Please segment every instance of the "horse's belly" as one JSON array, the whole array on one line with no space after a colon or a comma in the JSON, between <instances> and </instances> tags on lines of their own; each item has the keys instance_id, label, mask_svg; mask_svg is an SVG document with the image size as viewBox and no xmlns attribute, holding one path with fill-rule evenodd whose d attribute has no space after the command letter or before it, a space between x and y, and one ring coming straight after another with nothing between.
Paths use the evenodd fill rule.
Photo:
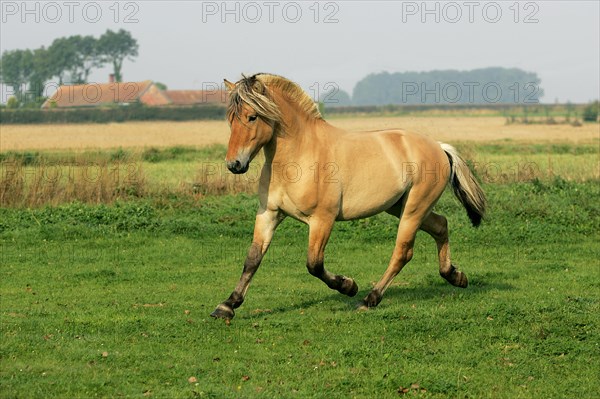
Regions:
<instances>
[{"instance_id":1,"label":"horse's belly","mask_svg":"<svg viewBox=\"0 0 600 399\"><path fill-rule=\"evenodd\" d=\"M398 202L412 182L409 173L414 164L410 151L405 150L409 147L406 141L404 132L388 131L352 135L352 140L344 146L338 146L337 158L340 163L339 172L342 183L342 200L337 220L347 220L367 217L385 211Z\"/></svg>"},{"instance_id":2,"label":"horse's belly","mask_svg":"<svg viewBox=\"0 0 600 399\"><path fill-rule=\"evenodd\" d=\"M398 202L404 193L403 187L397 186L396 187L382 188L378 190L368 190L364 186L362 190L353 193L345 192L343 198L337 220L348 220L364 218L380 213L388 209Z\"/></svg>"}]
</instances>

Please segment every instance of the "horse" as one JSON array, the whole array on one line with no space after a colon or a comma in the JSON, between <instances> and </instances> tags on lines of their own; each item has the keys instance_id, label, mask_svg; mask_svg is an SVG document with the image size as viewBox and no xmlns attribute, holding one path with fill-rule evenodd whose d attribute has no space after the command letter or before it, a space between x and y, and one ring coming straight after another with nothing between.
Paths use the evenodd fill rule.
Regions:
<instances>
[{"instance_id":1,"label":"horse","mask_svg":"<svg viewBox=\"0 0 600 399\"><path fill-rule=\"evenodd\" d=\"M235 83L224 80L228 95L226 116L231 132L225 160L228 168L233 174L244 174L249 168L250 163L262 148L265 161L261 171L258 190L259 204L254 226L253 240L248 250L240 279L231 295L212 312L211 316L230 320L244 300L250 283L269 247L275 230L287 216L309 225L307 266L308 272L324 282L329 288L351 297L358 293L358 285L352 278L331 273L324 266L324 251L335 222L364 218L383 212L396 216L399 220L396 242L387 268L382 277L358 305L363 310L376 307L394 278L412 258L416 233L420 229L431 235L436 242L441 276L454 286L466 288L468 284L467 276L450 262L447 218L431 211L447 186L451 186L455 195L466 210L473 226L478 227L485 214L486 197L467 164L454 147L413 132L400 129L363 132L344 131L326 122L313 99L294 82L278 75L260 73L244 77Z\"/></svg>"}]
</instances>

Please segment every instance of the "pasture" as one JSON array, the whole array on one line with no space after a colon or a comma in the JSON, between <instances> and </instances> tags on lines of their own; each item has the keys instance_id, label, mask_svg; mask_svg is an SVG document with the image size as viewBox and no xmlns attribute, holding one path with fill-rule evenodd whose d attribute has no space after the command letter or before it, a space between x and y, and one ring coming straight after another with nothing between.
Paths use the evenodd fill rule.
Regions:
<instances>
[{"instance_id":1,"label":"pasture","mask_svg":"<svg viewBox=\"0 0 600 399\"><path fill-rule=\"evenodd\" d=\"M453 288L439 276L434 240L419 232L414 257L387 292L378 308L361 313L353 308L385 270L394 242L398 220L388 215L336 224L324 260L329 270L353 277L359 285L359 295L351 299L332 291L306 272L307 227L288 219L278 228L272 245L249 290L248 297L230 324L208 317L216 305L230 293L239 276L251 236L256 206L254 175L233 178L222 165L228 132L226 122L143 123L63 127L59 136L43 144L57 126L2 126L2 207L0 211L0 336L0 392L2 397L327 397L519 398L596 397L600 354L600 279L598 235L600 230L598 124L587 124L581 127L504 125L502 118L345 118L331 121L338 126L357 130L404 126L456 145L480 175L489 201L488 219L476 230L449 191L435 208L448 217L453 260L470 278L468 289Z\"/></svg>"}]
</instances>

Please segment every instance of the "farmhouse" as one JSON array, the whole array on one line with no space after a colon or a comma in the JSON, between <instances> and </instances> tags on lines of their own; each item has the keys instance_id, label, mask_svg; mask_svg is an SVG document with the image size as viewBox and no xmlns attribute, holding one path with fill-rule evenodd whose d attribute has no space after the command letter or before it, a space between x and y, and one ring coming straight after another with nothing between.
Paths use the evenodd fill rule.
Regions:
<instances>
[{"instance_id":1,"label":"farmhouse","mask_svg":"<svg viewBox=\"0 0 600 399\"><path fill-rule=\"evenodd\" d=\"M213 91L207 90L166 90L161 93L168 99L170 105L180 105L184 106L186 105L211 104L221 104L225 105L226 101L226 91L217 90Z\"/></svg>"},{"instance_id":2,"label":"farmhouse","mask_svg":"<svg viewBox=\"0 0 600 399\"><path fill-rule=\"evenodd\" d=\"M124 106L135 103L139 103L149 106L188 106L204 104L225 105L226 97L225 92L218 90L213 91L193 90L163 90L150 80L138 82L126 82L90 83L78 85L64 85L59 87L55 93L42 104L42 109L61 108L104 107L117 105Z\"/></svg>"}]
</instances>

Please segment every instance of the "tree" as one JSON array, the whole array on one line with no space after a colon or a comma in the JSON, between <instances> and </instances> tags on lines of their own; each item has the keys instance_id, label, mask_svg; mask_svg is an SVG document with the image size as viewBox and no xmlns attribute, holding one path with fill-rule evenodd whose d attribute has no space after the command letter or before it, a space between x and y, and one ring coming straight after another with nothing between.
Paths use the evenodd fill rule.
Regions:
<instances>
[{"instance_id":1,"label":"tree","mask_svg":"<svg viewBox=\"0 0 600 399\"><path fill-rule=\"evenodd\" d=\"M70 70L72 83L87 83L90 73L93 68L99 68L103 66L104 62L101 55L98 40L91 36L81 36L77 35L68 38L76 50L76 61L73 65L71 71Z\"/></svg>"},{"instance_id":2,"label":"tree","mask_svg":"<svg viewBox=\"0 0 600 399\"><path fill-rule=\"evenodd\" d=\"M596 122L598 118L599 110L600 106L598 101L597 101L589 103L584 109L582 115L582 119L587 122Z\"/></svg>"},{"instance_id":3,"label":"tree","mask_svg":"<svg viewBox=\"0 0 600 399\"><path fill-rule=\"evenodd\" d=\"M10 96L12 97L8 98L6 106L9 109L15 109L19 107L19 100L14 96Z\"/></svg>"},{"instance_id":4,"label":"tree","mask_svg":"<svg viewBox=\"0 0 600 399\"><path fill-rule=\"evenodd\" d=\"M32 95L34 99L38 99L44 95L44 86L47 80L52 77L52 71L49 62L49 51L43 45L41 48L33 50L33 72L29 79L29 88L28 90Z\"/></svg>"},{"instance_id":5,"label":"tree","mask_svg":"<svg viewBox=\"0 0 600 399\"><path fill-rule=\"evenodd\" d=\"M92 69L101 67L104 63L100 48L99 41L92 36L84 36L77 35L73 36L60 38L55 39L48 50L48 64L51 65L51 74L58 77L60 86L67 81L70 83L87 83L90 74Z\"/></svg>"},{"instance_id":6,"label":"tree","mask_svg":"<svg viewBox=\"0 0 600 399\"><path fill-rule=\"evenodd\" d=\"M19 97L24 85L26 81L23 76L23 72L21 67L24 50L12 50L10 51L6 51L2 54L2 58L0 60L0 70L2 74L2 82L8 86L12 87L16 97Z\"/></svg>"},{"instance_id":7,"label":"tree","mask_svg":"<svg viewBox=\"0 0 600 399\"><path fill-rule=\"evenodd\" d=\"M21 101L24 90L34 72L34 60L33 51L26 49L28 50L12 50L4 52L0 60L1 67L0 67L2 82L8 86L12 87L17 100Z\"/></svg>"},{"instance_id":8,"label":"tree","mask_svg":"<svg viewBox=\"0 0 600 399\"><path fill-rule=\"evenodd\" d=\"M52 75L48 60L48 51L43 47L32 51L28 49L24 50L19 50L5 51L0 60L0 69L3 83L12 87L15 95L15 100L20 103L37 102L43 93L45 83Z\"/></svg>"},{"instance_id":9,"label":"tree","mask_svg":"<svg viewBox=\"0 0 600 399\"><path fill-rule=\"evenodd\" d=\"M51 76L56 76L59 80L59 85L63 85L67 72L72 72L77 69L79 62L79 57L77 47L77 40L75 40L72 38L58 38L54 40L48 49L49 55L48 60L51 72Z\"/></svg>"},{"instance_id":10,"label":"tree","mask_svg":"<svg viewBox=\"0 0 600 399\"><path fill-rule=\"evenodd\" d=\"M86 83L92 69L102 66L104 62L98 40L91 36L81 36L77 35L55 39L47 49L43 47L33 50L17 50L5 51L0 59L0 77L3 83L13 88L13 92L17 101L21 104L35 103L40 101L43 94L45 83L53 77L57 77L59 86L65 83L65 79L70 83ZM137 45L134 40L134 53L137 54ZM120 31L118 35L122 36L124 31Z\"/></svg>"},{"instance_id":11,"label":"tree","mask_svg":"<svg viewBox=\"0 0 600 399\"><path fill-rule=\"evenodd\" d=\"M118 83L122 81L122 67L124 59L133 60L138 54L138 49L139 47L136 39L131 36L130 32L121 29L117 32L115 32L108 30L99 38L98 43L99 50L102 55L102 60L111 64L112 62L115 79Z\"/></svg>"}]
</instances>

